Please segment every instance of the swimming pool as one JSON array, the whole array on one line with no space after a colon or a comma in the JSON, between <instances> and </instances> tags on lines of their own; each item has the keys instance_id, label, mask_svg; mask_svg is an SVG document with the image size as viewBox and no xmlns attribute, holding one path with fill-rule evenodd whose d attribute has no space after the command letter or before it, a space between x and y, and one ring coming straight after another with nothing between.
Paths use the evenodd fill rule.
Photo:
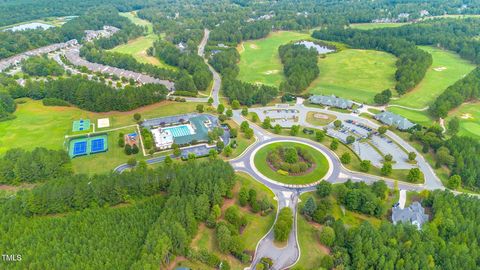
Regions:
<instances>
[{"instance_id":1,"label":"swimming pool","mask_svg":"<svg viewBox=\"0 0 480 270\"><path fill-rule=\"evenodd\" d=\"M177 126L171 127L163 128L163 130L168 130L172 133L173 137L179 137L191 135L194 133L190 127L186 125L179 125L181 126Z\"/></svg>"}]
</instances>

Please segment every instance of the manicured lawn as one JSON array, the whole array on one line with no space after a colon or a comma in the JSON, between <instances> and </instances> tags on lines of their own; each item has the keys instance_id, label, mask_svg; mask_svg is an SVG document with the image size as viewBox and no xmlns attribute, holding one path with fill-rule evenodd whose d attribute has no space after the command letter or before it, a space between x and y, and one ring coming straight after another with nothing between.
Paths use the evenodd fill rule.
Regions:
<instances>
[{"instance_id":1,"label":"manicured lawn","mask_svg":"<svg viewBox=\"0 0 480 270\"><path fill-rule=\"evenodd\" d=\"M460 129L458 135L469 136L475 138L480 139L480 103L469 103L461 105L460 107L450 112L450 113L447 119L447 123L456 115L460 120Z\"/></svg>"},{"instance_id":2,"label":"manicured lawn","mask_svg":"<svg viewBox=\"0 0 480 270\"><path fill-rule=\"evenodd\" d=\"M446 88L462 78L476 67L468 61L460 58L460 56L452 52L428 46L419 47L432 55L433 61L432 65L428 70L424 78L417 87L406 94L400 97L400 99L392 101L391 103L416 108L423 108L431 104Z\"/></svg>"},{"instance_id":3,"label":"manicured lawn","mask_svg":"<svg viewBox=\"0 0 480 270\"><path fill-rule=\"evenodd\" d=\"M308 33L304 33L285 31L271 33L268 37L257 40L247 41L239 45L238 50L241 55L241 59L238 65L240 69L238 79L244 81L252 83L261 83L269 85L278 86L283 79L283 68L278 53L278 48L282 45L286 44L292 41L298 40L311 39L310 35Z\"/></svg>"},{"instance_id":4,"label":"manicured lawn","mask_svg":"<svg viewBox=\"0 0 480 270\"><path fill-rule=\"evenodd\" d=\"M321 180L322 178L327 172L329 168L328 162L324 155L315 149L309 146L297 143L283 142L273 143L263 147L257 152L254 158L254 163L256 167L262 174L271 179L282 183L289 184L306 184L315 182ZM270 168L268 164L266 159L269 152L273 150L278 146L287 147L300 147L307 150L313 156L316 167L310 172L304 175L295 176L285 175L280 174Z\"/></svg>"},{"instance_id":5,"label":"manicured lawn","mask_svg":"<svg viewBox=\"0 0 480 270\"><path fill-rule=\"evenodd\" d=\"M359 23L355 24L351 24L350 27L354 29L367 30L382 28L400 27L401 26L408 24L406 23Z\"/></svg>"},{"instance_id":6,"label":"manicured lawn","mask_svg":"<svg viewBox=\"0 0 480 270\"><path fill-rule=\"evenodd\" d=\"M332 115L323 114L323 113L312 112L308 112L307 114L306 121L311 124L314 125L319 126L323 126L327 125L336 119L336 116ZM327 118L324 119L324 118L315 117L315 115L320 115Z\"/></svg>"},{"instance_id":7,"label":"manicured lawn","mask_svg":"<svg viewBox=\"0 0 480 270\"><path fill-rule=\"evenodd\" d=\"M390 111L396 114L398 114L406 118L415 123L425 126L430 126L433 124L434 120L429 116L427 111L418 111L406 109L398 107L388 107L388 111Z\"/></svg>"},{"instance_id":8,"label":"manicured lawn","mask_svg":"<svg viewBox=\"0 0 480 270\"><path fill-rule=\"evenodd\" d=\"M348 49L329 54L324 58L319 58L319 63L320 75L310 86L307 91L314 94L325 94L329 95L333 94L337 96L365 103L373 103L373 99L376 94L388 88L393 88L395 84L394 76L396 68L395 63L396 59L393 55L383 52L371 50L365 50Z\"/></svg>"}]
</instances>

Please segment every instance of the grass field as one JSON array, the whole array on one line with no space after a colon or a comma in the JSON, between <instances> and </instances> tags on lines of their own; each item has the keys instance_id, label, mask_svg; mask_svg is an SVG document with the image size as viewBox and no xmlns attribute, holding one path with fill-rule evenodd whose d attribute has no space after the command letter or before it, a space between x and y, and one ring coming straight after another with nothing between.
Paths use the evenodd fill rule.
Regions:
<instances>
[{"instance_id":1,"label":"grass field","mask_svg":"<svg viewBox=\"0 0 480 270\"><path fill-rule=\"evenodd\" d=\"M406 23L358 23L356 24L352 24L351 23L350 28L354 29L367 30L382 28L400 27L401 26L408 24Z\"/></svg>"},{"instance_id":2,"label":"grass field","mask_svg":"<svg viewBox=\"0 0 480 270\"><path fill-rule=\"evenodd\" d=\"M18 147L30 150L36 147L43 147L51 149L64 149L64 135L71 134L72 122L81 118L85 119L89 118L95 125L98 118L110 118L111 127L103 130L131 125L135 124L132 116L136 112L140 113L144 118L151 118L190 112L195 111L196 103L187 103L163 102L140 108L134 111L124 112L93 113L72 107L57 107L43 106L42 102L29 99L21 99L26 102L18 105L15 113L16 119L0 122L0 156L9 149ZM109 133L109 151L107 152L73 159L74 166L79 172L90 173L100 172L113 169L115 166L128 161L128 156L124 155L120 155L121 149L116 146L118 139L118 132L127 132L131 129L127 129Z\"/></svg>"},{"instance_id":3,"label":"grass field","mask_svg":"<svg viewBox=\"0 0 480 270\"><path fill-rule=\"evenodd\" d=\"M427 106L449 86L453 84L474 69L476 66L465 60L461 59L460 56L452 52L428 46L419 47L432 55L433 61L432 65L428 70L423 80L412 90L398 99L391 102L393 104L397 104L414 108L423 108Z\"/></svg>"},{"instance_id":4,"label":"grass field","mask_svg":"<svg viewBox=\"0 0 480 270\"><path fill-rule=\"evenodd\" d=\"M147 55L147 50L152 46L154 42L158 40L159 36L153 33L152 24L148 21L141 19L137 17L135 12L128 12L124 13L119 14L128 18L135 24L143 26L147 26L148 30L146 35L142 36L130 41L126 44L122 44L110 50L110 51L132 55L135 59L141 63L147 63L155 65L161 67L165 68L176 69L176 68L166 64L158 58Z\"/></svg>"},{"instance_id":5,"label":"grass field","mask_svg":"<svg viewBox=\"0 0 480 270\"><path fill-rule=\"evenodd\" d=\"M240 69L238 79L244 81L252 83L260 83L274 86L278 86L281 82L283 78L283 68L278 53L279 46L286 44L292 41L299 40L310 39L310 35L306 33L283 31L271 33L268 37L262 39L244 42L237 48L241 56L240 61L238 65Z\"/></svg>"},{"instance_id":6,"label":"grass field","mask_svg":"<svg viewBox=\"0 0 480 270\"><path fill-rule=\"evenodd\" d=\"M332 115L319 113L315 112L308 112L307 114L306 121L311 124L317 126L323 126L327 125L332 122L336 119L336 116ZM314 117L317 115L322 115L327 118L320 118Z\"/></svg>"},{"instance_id":7,"label":"grass field","mask_svg":"<svg viewBox=\"0 0 480 270\"><path fill-rule=\"evenodd\" d=\"M461 105L460 107L450 112L450 113L447 119L447 122L453 118L451 117L457 116L460 120L460 129L458 135L469 136L475 138L480 139L480 103L469 103Z\"/></svg>"},{"instance_id":8,"label":"grass field","mask_svg":"<svg viewBox=\"0 0 480 270\"><path fill-rule=\"evenodd\" d=\"M373 97L378 93L388 88L393 88L395 84L394 76L396 68L395 65L396 58L392 55L384 52L369 50L346 49L336 53L328 54L326 58L319 60L320 75L311 85L307 90L309 93L318 94L333 94L340 97L354 100L360 102L369 103L373 103Z\"/></svg>"},{"instance_id":9,"label":"grass field","mask_svg":"<svg viewBox=\"0 0 480 270\"><path fill-rule=\"evenodd\" d=\"M291 143L281 142L279 143L273 143L263 147L256 153L254 159L254 163L257 169L264 175L269 178L282 183L289 184L306 184L315 182L321 180L322 178L327 172L329 168L327 160L323 154L309 146L301 144L295 143ZM280 174L270 168L268 164L266 159L269 152L273 150L278 146L287 147L300 147L307 150L313 157L316 166L313 170L304 175L295 176L285 175Z\"/></svg>"}]
</instances>

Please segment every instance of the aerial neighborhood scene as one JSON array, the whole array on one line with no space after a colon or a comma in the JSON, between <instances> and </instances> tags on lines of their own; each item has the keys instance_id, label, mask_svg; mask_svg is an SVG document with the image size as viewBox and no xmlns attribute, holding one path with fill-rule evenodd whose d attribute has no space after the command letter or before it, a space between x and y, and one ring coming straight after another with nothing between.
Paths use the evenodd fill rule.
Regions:
<instances>
[{"instance_id":1,"label":"aerial neighborhood scene","mask_svg":"<svg viewBox=\"0 0 480 270\"><path fill-rule=\"evenodd\" d=\"M0 5L0 269L107 269L218 270L419 269L480 269L480 0L333 1L319 0L173 0L69 0L49 1L5 0Z\"/></svg>"}]
</instances>

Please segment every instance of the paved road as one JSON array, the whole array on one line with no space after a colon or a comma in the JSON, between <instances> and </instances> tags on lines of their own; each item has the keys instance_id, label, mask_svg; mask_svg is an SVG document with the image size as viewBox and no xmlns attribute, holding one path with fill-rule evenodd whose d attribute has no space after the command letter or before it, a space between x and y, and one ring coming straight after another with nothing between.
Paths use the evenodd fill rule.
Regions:
<instances>
[{"instance_id":1,"label":"paved road","mask_svg":"<svg viewBox=\"0 0 480 270\"><path fill-rule=\"evenodd\" d=\"M209 96L213 98L213 103L211 104L215 107L216 107L220 104L219 95L221 84L221 77L219 73L215 71L215 69L208 63L208 59L205 58L205 47L208 41L210 31L207 29L204 30L204 35L198 47L198 55L204 58L205 63L208 65L209 69L213 76L213 83L212 90Z\"/></svg>"}]
</instances>

